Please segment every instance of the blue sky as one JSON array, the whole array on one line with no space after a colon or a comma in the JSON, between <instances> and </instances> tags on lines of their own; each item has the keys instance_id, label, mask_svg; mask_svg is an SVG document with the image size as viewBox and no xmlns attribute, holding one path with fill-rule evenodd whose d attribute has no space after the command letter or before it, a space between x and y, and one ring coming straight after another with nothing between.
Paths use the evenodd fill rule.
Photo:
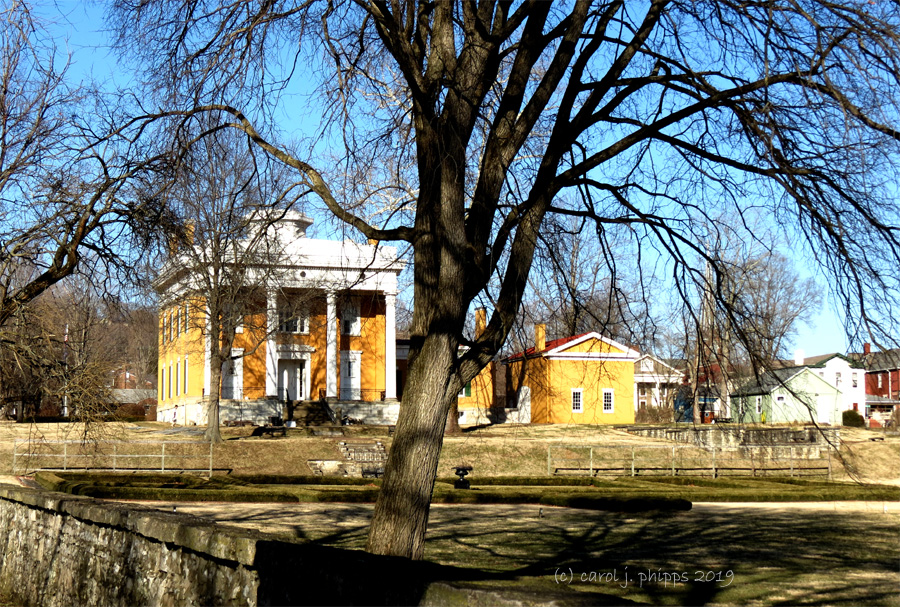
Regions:
<instances>
[{"instance_id":1,"label":"blue sky","mask_svg":"<svg viewBox=\"0 0 900 607\"><path fill-rule=\"evenodd\" d=\"M72 75L78 78L92 77L100 81L114 80L120 84L129 80L128 74L118 69L117 58L105 48L108 39L103 31L103 3L64 1L56 3L56 13L52 7L44 9L44 18L52 23L51 30L60 42L60 51L71 53L73 60ZM819 312L811 322L800 327L796 347L804 350L806 356L834 352L847 352L847 340L836 307L823 286L823 301ZM335 237L334 231L326 228L324 218L317 217L319 225L314 235L321 237ZM284 131L289 132L303 130L299 122L294 125L286 124ZM802 275L815 275L819 274L810 268L798 268ZM821 283L822 279L820 274L816 279ZM284 116L290 122L291 116ZM803 263L798 259L796 263Z\"/></svg>"}]
</instances>

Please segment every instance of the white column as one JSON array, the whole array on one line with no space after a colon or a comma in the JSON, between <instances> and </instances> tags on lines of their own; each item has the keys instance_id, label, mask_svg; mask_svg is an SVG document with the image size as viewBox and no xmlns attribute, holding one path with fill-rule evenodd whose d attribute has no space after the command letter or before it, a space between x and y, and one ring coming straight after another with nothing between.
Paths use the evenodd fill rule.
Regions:
<instances>
[{"instance_id":1,"label":"white column","mask_svg":"<svg viewBox=\"0 0 900 607\"><path fill-rule=\"evenodd\" d=\"M396 294L385 292L385 299L386 306L385 317L385 400L396 400L397 389L396 382L396 316L395 312Z\"/></svg>"},{"instance_id":2,"label":"white column","mask_svg":"<svg viewBox=\"0 0 900 607\"><path fill-rule=\"evenodd\" d=\"M277 398L278 370L277 341L278 316L277 303L277 290L271 290L267 292L267 321L266 325L267 329L266 346L266 396L272 398Z\"/></svg>"},{"instance_id":3,"label":"white column","mask_svg":"<svg viewBox=\"0 0 900 607\"><path fill-rule=\"evenodd\" d=\"M337 327L336 297L334 293L329 291L326 295L326 398L337 398L337 392L338 362L337 351L338 344Z\"/></svg>"},{"instance_id":4,"label":"white column","mask_svg":"<svg viewBox=\"0 0 900 607\"><path fill-rule=\"evenodd\" d=\"M206 304L205 311L206 316L205 321L206 328L204 350L204 395L208 397L211 391L211 361L212 339L212 326L210 308Z\"/></svg>"}]
</instances>

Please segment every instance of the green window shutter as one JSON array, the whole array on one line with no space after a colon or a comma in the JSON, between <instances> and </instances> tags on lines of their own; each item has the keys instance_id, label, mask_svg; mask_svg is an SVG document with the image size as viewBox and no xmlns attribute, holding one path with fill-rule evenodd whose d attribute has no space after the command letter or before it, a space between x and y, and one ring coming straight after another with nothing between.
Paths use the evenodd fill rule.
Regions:
<instances>
[{"instance_id":1,"label":"green window shutter","mask_svg":"<svg viewBox=\"0 0 900 607\"><path fill-rule=\"evenodd\" d=\"M466 384L464 393L466 398L467 397L471 397L471 382L470 382Z\"/></svg>"}]
</instances>

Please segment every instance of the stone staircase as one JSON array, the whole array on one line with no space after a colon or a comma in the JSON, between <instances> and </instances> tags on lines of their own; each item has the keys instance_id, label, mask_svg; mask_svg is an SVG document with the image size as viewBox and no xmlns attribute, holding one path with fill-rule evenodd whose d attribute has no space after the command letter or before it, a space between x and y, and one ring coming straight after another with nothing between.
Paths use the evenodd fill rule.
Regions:
<instances>
[{"instance_id":1,"label":"stone staircase","mask_svg":"<svg viewBox=\"0 0 900 607\"><path fill-rule=\"evenodd\" d=\"M324 426L334 426L339 427L341 423L336 423L331 414L327 404L319 401L306 401L294 406L293 411L293 420L297 422L297 427Z\"/></svg>"},{"instance_id":2,"label":"stone staircase","mask_svg":"<svg viewBox=\"0 0 900 607\"><path fill-rule=\"evenodd\" d=\"M385 464L387 460L387 451L383 443L379 441L340 441L337 446L344 460L311 460L307 462L314 474L324 476L344 476L370 478L378 478L383 476Z\"/></svg>"}]
</instances>

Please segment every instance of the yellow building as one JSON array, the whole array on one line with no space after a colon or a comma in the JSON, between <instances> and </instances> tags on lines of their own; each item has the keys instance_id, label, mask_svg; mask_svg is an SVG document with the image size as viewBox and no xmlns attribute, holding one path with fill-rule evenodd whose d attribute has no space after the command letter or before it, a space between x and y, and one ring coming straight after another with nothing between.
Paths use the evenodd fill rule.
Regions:
<instances>
[{"instance_id":1,"label":"yellow building","mask_svg":"<svg viewBox=\"0 0 900 607\"><path fill-rule=\"evenodd\" d=\"M531 423L634 424L634 362L641 356L637 351L594 332L545 342L545 325L537 324L535 328L535 346L505 359L507 391L515 394L520 416L530 417Z\"/></svg>"},{"instance_id":2,"label":"yellow building","mask_svg":"<svg viewBox=\"0 0 900 607\"><path fill-rule=\"evenodd\" d=\"M287 403L324 399L350 417L395 418L398 411L395 312L397 277L403 267L394 248L307 238L306 231L313 221L300 213L289 212L275 224L259 224L267 252L278 251L269 266L248 277L242 296L242 314L231 351L232 358L222 369L220 419L265 422L269 416L281 416ZM175 252L154 284L160 296L159 391L158 419L183 424L206 424L206 398L210 393L210 348L204 283L195 274L184 255Z\"/></svg>"},{"instance_id":3,"label":"yellow building","mask_svg":"<svg viewBox=\"0 0 900 607\"><path fill-rule=\"evenodd\" d=\"M478 375L465 385L458 395L459 424L485 424L497 421L495 414L498 410L496 410L494 378L495 365L493 360L481 370ZM475 313L475 338L479 337L486 327L486 309L478 308Z\"/></svg>"}]
</instances>

